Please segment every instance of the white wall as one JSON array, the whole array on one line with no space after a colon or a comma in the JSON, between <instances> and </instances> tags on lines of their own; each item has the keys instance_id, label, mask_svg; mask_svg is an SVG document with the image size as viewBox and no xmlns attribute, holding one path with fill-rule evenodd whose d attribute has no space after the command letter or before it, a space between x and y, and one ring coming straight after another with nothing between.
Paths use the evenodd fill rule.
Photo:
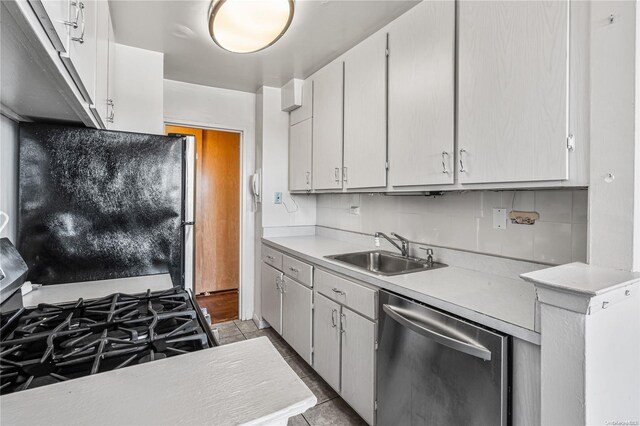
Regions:
<instances>
[{"instance_id":1,"label":"white wall","mask_svg":"<svg viewBox=\"0 0 640 426\"><path fill-rule=\"evenodd\" d=\"M380 231L387 233L395 232L415 242L457 249L461 249L531 261L560 264L576 261L586 261L587 235L587 190L552 190L548 191L511 191L497 192L483 191L445 194L437 197L365 195L340 194L336 195L319 195L317 203L317 225L370 234ZM514 225L508 221L506 230L493 229L493 208L506 208L507 210L536 211L540 214L540 220L533 225ZM360 215L349 214L349 206L360 206Z\"/></svg>"},{"instance_id":2,"label":"white wall","mask_svg":"<svg viewBox=\"0 0 640 426\"><path fill-rule=\"evenodd\" d=\"M17 196L18 164L18 146L19 138L18 123L15 122L4 116L0 115L0 210L6 213L10 216L10 220L5 229L0 233L0 237L8 237L14 244L17 244L16 238L17 232Z\"/></svg>"},{"instance_id":3,"label":"white wall","mask_svg":"<svg viewBox=\"0 0 640 426\"><path fill-rule=\"evenodd\" d=\"M254 173L255 155L255 94L222 89L168 80L164 80L164 119L166 123L208 128L240 131L242 135L242 150L241 154L242 170L241 224L242 230L240 260L241 258L240 318L245 319L252 318L254 306L254 213L252 199L249 189L250 175Z\"/></svg>"},{"instance_id":4,"label":"white wall","mask_svg":"<svg viewBox=\"0 0 640 426\"><path fill-rule=\"evenodd\" d=\"M261 145L263 180L262 224L263 228L290 226L298 226L315 225L316 219L316 197L312 195L290 195L288 188L289 113L281 111L281 92L280 88L262 87L260 91L261 107L261 125L257 131L261 133L260 137ZM283 204L274 204L275 192L283 192Z\"/></svg>"},{"instance_id":5,"label":"white wall","mask_svg":"<svg viewBox=\"0 0 640 426\"><path fill-rule=\"evenodd\" d=\"M163 57L163 53L146 50L120 44L116 44L115 48L114 87L114 102L115 116L113 126L113 130L155 134L164 134L163 115Z\"/></svg>"}]
</instances>

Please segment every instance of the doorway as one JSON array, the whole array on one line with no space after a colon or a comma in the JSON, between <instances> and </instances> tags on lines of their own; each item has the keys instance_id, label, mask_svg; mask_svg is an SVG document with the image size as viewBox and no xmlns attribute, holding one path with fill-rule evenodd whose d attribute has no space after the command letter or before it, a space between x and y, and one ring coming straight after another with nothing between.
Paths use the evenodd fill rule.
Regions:
<instances>
[{"instance_id":1,"label":"doorway","mask_svg":"<svg viewBox=\"0 0 640 426\"><path fill-rule=\"evenodd\" d=\"M195 227L194 250L194 293L200 306L207 309L214 324L239 318L240 248L241 145L240 133L208 129L166 125L165 130L167 134L175 133L195 136Z\"/></svg>"}]
</instances>

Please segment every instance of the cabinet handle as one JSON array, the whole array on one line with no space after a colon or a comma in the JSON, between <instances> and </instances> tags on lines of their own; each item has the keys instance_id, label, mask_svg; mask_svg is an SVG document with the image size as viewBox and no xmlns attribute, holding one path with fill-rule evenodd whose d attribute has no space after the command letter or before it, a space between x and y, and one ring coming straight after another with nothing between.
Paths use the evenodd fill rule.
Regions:
<instances>
[{"instance_id":1,"label":"cabinet handle","mask_svg":"<svg viewBox=\"0 0 640 426\"><path fill-rule=\"evenodd\" d=\"M293 273L298 274L299 272L299 270L295 268L291 267L287 268Z\"/></svg>"},{"instance_id":2,"label":"cabinet handle","mask_svg":"<svg viewBox=\"0 0 640 426\"><path fill-rule=\"evenodd\" d=\"M276 288L279 292L281 290L281 286L280 277L276 277Z\"/></svg>"},{"instance_id":3,"label":"cabinet handle","mask_svg":"<svg viewBox=\"0 0 640 426\"><path fill-rule=\"evenodd\" d=\"M284 280L284 279L281 278L281 280L280 289L282 294L286 293L286 284Z\"/></svg>"},{"instance_id":4,"label":"cabinet handle","mask_svg":"<svg viewBox=\"0 0 640 426\"><path fill-rule=\"evenodd\" d=\"M107 107L111 107L111 111L107 118L107 122L112 123L114 122L115 112L115 105L113 100L112 99L108 99L107 102Z\"/></svg>"},{"instance_id":5,"label":"cabinet handle","mask_svg":"<svg viewBox=\"0 0 640 426\"><path fill-rule=\"evenodd\" d=\"M310 185L310 173L308 170L306 173L306 184L309 185Z\"/></svg>"},{"instance_id":6,"label":"cabinet handle","mask_svg":"<svg viewBox=\"0 0 640 426\"><path fill-rule=\"evenodd\" d=\"M340 182L339 177L339 169L337 166L334 170L334 172L335 182L338 183Z\"/></svg>"},{"instance_id":7,"label":"cabinet handle","mask_svg":"<svg viewBox=\"0 0 640 426\"><path fill-rule=\"evenodd\" d=\"M332 328L336 328L337 326L337 319L336 321L337 310L335 309L332 310L331 319L331 324Z\"/></svg>"},{"instance_id":8,"label":"cabinet handle","mask_svg":"<svg viewBox=\"0 0 640 426\"><path fill-rule=\"evenodd\" d=\"M345 292L340 290L336 288L333 288L332 291L338 295L343 295L343 296L347 294Z\"/></svg>"},{"instance_id":9,"label":"cabinet handle","mask_svg":"<svg viewBox=\"0 0 640 426\"><path fill-rule=\"evenodd\" d=\"M344 166L346 167L343 167L343 180L346 184L348 181L348 176L347 171L348 173L348 167Z\"/></svg>"},{"instance_id":10,"label":"cabinet handle","mask_svg":"<svg viewBox=\"0 0 640 426\"><path fill-rule=\"evenodd\" d=\"M346 330L344 326L345 314L341 313L340 316L340 332L341 334L346 332Z\"/></svg>"},{"instance_id":11,"label":"cabinet handle","mask_svg":"<svg viewBox=\"0 0 640 426\"><path fill-rule=\"evenodd\" d=\"M467 153L468 152L464 149L460 149L459 153L460 155L459 161L460 163L460 172L466 172L465 167L464 169L463 158L463 153Z\"/></svg>"},{"instance_id":12,"label":"cabinet handle","mask_svg":"<svg viewBox=\"0 0 640 426\"><path fill-rule=\"evenodd\" d=\"M446 166L446 163L449 157L449 153L445 151L443 151L442 154L442 166L444 175L449 173ZM446 159L444 158L447 157Z\"/></svg>"},{"instance_id":13,"label":"cabinet handle","mask_svg":"<svg viewBox=\"0 0 640 426\"><path fill-rule=\"evenodd\" d=\"M81 28L82 28L80 37L71 37L71 40L79 43L82 44L84 43L85 25L85 23L84 4L80 1L77 6L80 11L82 18ZM77 25L76 27L73 28L77 28Z\"/></svg>"},{"instance_id":14,"label":"cabinet handle","mask_svg":"<svg viewBox=\"0 0 640 426\"><path fill-rule=\"evenodd\" d=\"M270 255L266 255L265 257L270 260L274 260L274 257Z\"/></svg>"},{"instance_id":15,"label":"cabinet handle","mask_svg":"<svg viewBox=\"0 0 640 426\"><path fill-rule=\"evenodd\" d=\"M75 21L64 21L63 23L64 25L74 27L72 28L77 29L78 25L79 16L80 12L80 8L77 2L71 2L70 5L74 6L76 9Z\"/></svg>"}]
</instances>

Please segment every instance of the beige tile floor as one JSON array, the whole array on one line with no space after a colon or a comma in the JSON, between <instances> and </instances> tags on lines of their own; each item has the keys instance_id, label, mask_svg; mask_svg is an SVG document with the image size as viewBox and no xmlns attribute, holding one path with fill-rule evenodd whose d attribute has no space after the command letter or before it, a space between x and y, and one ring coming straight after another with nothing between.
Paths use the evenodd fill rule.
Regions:
<instances>
[{"instance_id":1,"label":"beige tile floor","mask_svg":"<svg viewBox=\"0 0 640 426\"><path fill-rule=\"evenodd\" d=\"M212 330L217 327L222 345L262 336L267 336L282 356L314 394L317 399L317 404L306 412L290 419L288 425L293 426L321 426L366 425L356 412L347 405L336 393L279 335L270 328L262 330L258 330L253 321L244 321L237 320L212 325Z\"/></svg>"}]
</instances>

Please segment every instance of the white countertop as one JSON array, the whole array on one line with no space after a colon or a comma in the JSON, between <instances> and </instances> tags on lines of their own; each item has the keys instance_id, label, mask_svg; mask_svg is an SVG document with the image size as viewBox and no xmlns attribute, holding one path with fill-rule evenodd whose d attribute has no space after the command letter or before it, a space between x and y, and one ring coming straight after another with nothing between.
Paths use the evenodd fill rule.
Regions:
<instances>
[{"instance_id":1,"label":"white countertop","mask_svg":"<svg viewBox=\"0 0 640 426\"><path fill-rule=\"evenodd\" d=\"M631 272L600 267L577 262L527 273L520 276L525 280L531 282L539 286L550 288L569 293L587 296L596 296L640 281L640 272Z\"/></svg>"},{"instance_id":2,"label":"white countertop","mask_svg":"<svg viewBox=\"0 0 640 426\"><path fill-rule=\"evenodd\" d=\"M36 306L41 303L55 304L76 301L80 298L87 300L100 298L115 293L124 293L133 294L146 292L148 288L152 291L158 291L172 288L173 285L169 274L151 275L95 281L40 286L23 296L23 306L28 307Z\"/></svg>"},{"instance_id":3,"label":"white countertop","mask_svg":"<svg viewBox=\"0 0 640 426\"><path fill-rule=\"evenodd\" d=\"M316 398L284 360L265 336L232 344L173 357L11 394L0 397L0 423L4 425L218 425L270 425L304 412L316 404Z\"/></svg>"},{"instance_id":4,"label":"white countertop","mask_svg":"<svg viewBox=\"0 0 640 426\"><path fill-rule=\"evenodd\" d=\"M433 270L388 277L376 275L348 265L324 258L323 256L368 250L372 248L318 236L285 237L263 238L263 242L268 245L326 269L405 296L533 343L540 344L540 335L534 331L535 317L535 290L532 284L516 278L510 278L453 266Z\"/></svg>"}]
</instances>

